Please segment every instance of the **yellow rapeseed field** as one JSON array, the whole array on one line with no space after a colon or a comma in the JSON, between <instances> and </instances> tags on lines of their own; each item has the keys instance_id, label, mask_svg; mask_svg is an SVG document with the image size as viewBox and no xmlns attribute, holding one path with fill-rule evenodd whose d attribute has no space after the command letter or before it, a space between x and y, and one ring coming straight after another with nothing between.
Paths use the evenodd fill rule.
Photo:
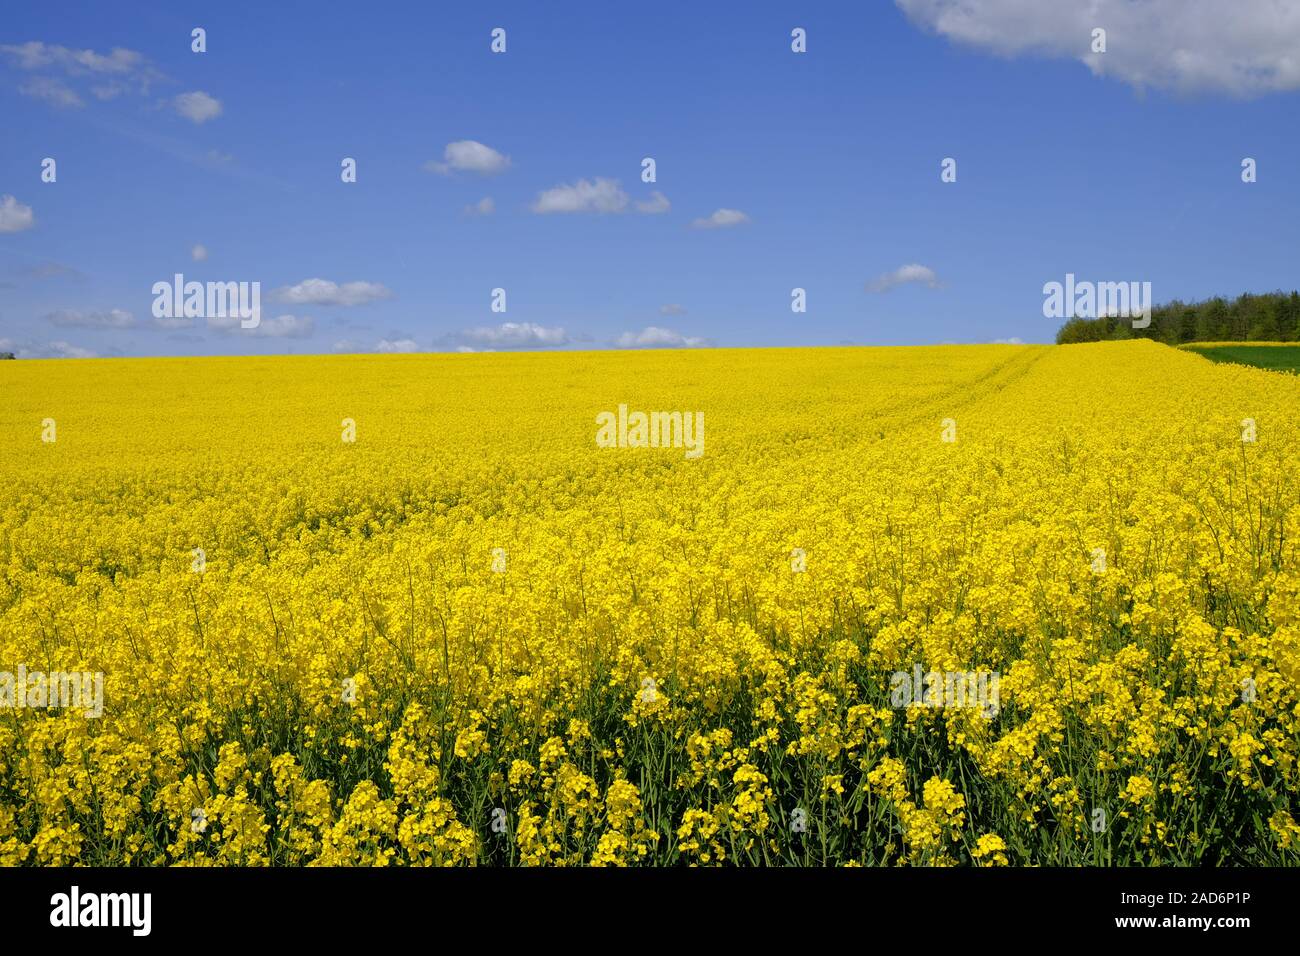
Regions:
<instances>
[{"instance_id":1,"label":"yellow rapeseed field","mask_svg":"<svg viewBox=\"0 0 1300 956\"><path fill-rule=\"evenodd\" d=\"M0 362L0 862L7 864L259 865L544 864L1295 864L1300 858L1300 454L1300 380L1139 341L1089 345ZM598 442L598 418L619 409L703 414L702 451ZM914 674L979 675L979 698L898 694ZM58 674L102 674L102 710L55 692Z\"/></svg>"}]
</instances>

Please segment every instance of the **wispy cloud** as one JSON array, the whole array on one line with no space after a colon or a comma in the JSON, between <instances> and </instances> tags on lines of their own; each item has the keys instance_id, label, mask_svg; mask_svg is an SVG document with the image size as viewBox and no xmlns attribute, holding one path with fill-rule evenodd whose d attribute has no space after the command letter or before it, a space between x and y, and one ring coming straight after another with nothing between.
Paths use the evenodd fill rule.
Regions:
<instances>
[{"instance_id":1,"label":"wispy cloud","mask_svg":"<svg viewBox=\"0 0 1300 956\"><path fill-rule=\"evenodd\" d=\"M135 125L121 115L113 117L109 120L99 118L94 111L89 110L84 114L87 122L105 134L122 137L172 157L196 168L234 180L240 180L273 187L286 192L294 191L300 188L301 182L264 171L244 167L230 154L214 149L197 149L191 141L182 137L166 134L153 127L143 127Z\"/></svg>"},{"instance_id":2,"label":"wispy cloud","mask_svg":"<svg viewBox=\"0 0 1300 956\"><path fill-rule=\"evenodd\" d=\"M46 314L45 319L55 326L106 329L125 329L132 328L137 324L132 312L120 309L91 312L82 312L78 310L64 309Z\"/></svg>"},{"instance_id":3,"label":"wispy cloud","mask_svg":"<svg viewBox=\"0 0 1300 956\"><path fill-rule=\"evenodd\" d=\"M13 274L26 278L36 280L41 280L57 278L70 278L75 279L82 278L82 274L76 269L63 263L52 261L46 261L22 268L14 270Z\"/></svg>"},{"instance_id":4,"label":"wispy cloud","mask_svg":"<svg viewBox=\"0 0 1300 956\"><path fill-rule=\"evenodd\" d=\"M872 292L881 293L886 292L901 285L910 284L921 284L933 289L941 288L941 284L934 270L926 266L918 264L906 264L890 272L879 276L867 284L867 290Z\"/></svg>"},{"instance_id":5,"label":"wispy cloud","mask_svg":"<svg viewBox=\"0 0 1300 956\"><path fill-rule=\"evenodd\" d=\"M24 95L47 103L60 109L74 109L84 107L85 102L79 94L58 78L40 76L24 82L19 87L19 92Z\"/></svg>"},{"instance_id":6,"label":"wispy cloud","mask_svg":"<svg viewBox=\"0 0 1300 956\"><path fill-rule=\"evenodd\" d=\"M283 287L272 291L271 298L277 301L296 304L310 304L326 306L353 306L393 297L391 290L381 284L362 281L347 282L342 284L318 278L311 278L289 287Z\"/></svg>"},{"instance_id":7,"label":"wispy cloud","mask_svg":"<svg viewBox=\"0 0 1300 956\"><path fill-rule=\"evenodd\" d=\"M390 339L386 338L378 341L373 348L373 352L384 353L413 353L420 350L417 341L412 338L406 338Z\"/></svg>"},{"instance_id":8,"label":"wispy cloud","mask_svg":"<svg viewBox=\"0 0 1300 956\"><path fill-rule=\"evenodd\" d=\"M697 229L708 229L727 228L749 223L750 219L746 214L738 210L723 208L719 208L707 217L698 218L692 221L691 226Z\"/></svg>"},{"instance_id":9,"label":"wispy cloud","mask_svg":"<svg viewBox=\"0 0 1300 956\"><path fill-rule=\"evenodd\" d=\"M126 92L147 94L153 84L165 78L140 52L116 46L105 55L90 49L76 49L40 41L28 41L21 44L0 45L0 53L13 67L33 76L19 85L19 92L59 108L79 108L84 106L86 93L99 100L111 100ZM82 87L80 92L72 86L73 81Z\"/></svg>"},{"instance_id":10,"label":"wispy cloud","mask_svg":"<svg viewBox=\"0 0 1300 956\"><path fill-rule=\"evenodd\" d=\"M146 65L143 54L124 48L114 48L107 54L100 54L90 49L77 50L58 45L47 44L40 41L30 41L17 45L0 45L0 51L8 56L22 70L57 69L74 76L88 73L124 76L140 72Z\"/></svg>"}]
</instances>

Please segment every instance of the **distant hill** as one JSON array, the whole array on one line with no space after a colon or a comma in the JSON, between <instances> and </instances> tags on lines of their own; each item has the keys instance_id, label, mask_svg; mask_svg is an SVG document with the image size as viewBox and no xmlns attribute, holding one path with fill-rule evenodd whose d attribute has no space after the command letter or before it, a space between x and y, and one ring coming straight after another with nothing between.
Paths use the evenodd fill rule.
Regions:
<instances>
[{"instance_id":1,"label":"distant hill","mask_svg":"<svg viewBox=\"0 0 1300 956\"><path fill-rule=\"evenodd\" d=\"M1130 318L1108 317L1092 319L1071 318L1058 331L1056 341L1060 344L1143 337L1174 345L1192 342L1269 341L1276 342L1300 341L1300 291L1263 293L1245 293L1233 300L1217 297L1198 302L1185 303L1178 300L1154 307L1149 328L1134 329Z\"/></svg>"}]
</instances>

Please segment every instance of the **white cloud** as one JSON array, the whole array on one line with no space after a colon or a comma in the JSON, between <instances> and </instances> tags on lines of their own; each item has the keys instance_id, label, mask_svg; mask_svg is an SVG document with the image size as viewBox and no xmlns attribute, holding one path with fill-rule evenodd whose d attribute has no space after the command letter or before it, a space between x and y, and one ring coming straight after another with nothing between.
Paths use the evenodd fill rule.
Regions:
<instances>
[{"instance_id":1,"label":"white cloud","mask_svg":"<svg viewBox=\"0 0 1300 956\"><path fill-rule=\"evenodd\" d=\"M637 211L644 214L660 214L668 212L671 208L671 204L667 197L661 192L657 191L653 191L649 199L636 202Z\"/></svg>"},{"instance_id":2,"label":"white cloud","mask_svg":"<svg viewBox=\"0 0 1300 956\"><path fill-rule=\"evenodd\" d=\"M60 80L42 76L33 78L20 85L19 92L26 96L43 101L58 108L82 108L85 104L84 100L72 89Z\"/></svg>"},{"instance_id":3,"label":"white cloud","mask_svg":"<svg viewBox=\"0 0 1300 956\"><path fill-rule=\"evenodd\" d=\"M996 339L990 344L1009 345L1022 345L1024 344L1023 340L1018 337L1009 337L1011 338L1000 339Z\"/></svg>"},{"instance_id":4,"label":"white cloud","mask_svg":"<svg viewBox=\"0 0 1300 956\"><path fill-rule=\"evenodd\" d=\"M132 313L119 309L86 313L75 310L64 309L53 312L44 317L55 326L108 329L122 329L134 327L136 323Z\"/></svg>"},{"instance_id":5,"label":"white cloud","mask_svg":"<svg viewBox=\"0 0 1300 956\"><path fill-rule=\"evenodd\" d=\"M550 328L528 322L522 323L506 322L494 327L481 327L464 330L459 335L462 344L491 349L518 349L545 348L563 346L570 341L566 331L559 327Z\"/></svg>"},{"instance_id":6,"label":"white cloud","mask_svg":"<svg viewBox=\"0 0 1300 956\"><path fill-rule=\"evenodd\" d=\"M409 338L394 339L381 339L374 347L373 351L380 353L413 353L419 350L418 343L413 339Z\"/></svg>"},{"instance_id":7,"label":"white cloud","mask_svg":"<svg viewBox=\"0 0 1300 956\"><path fill-rule=\"evenodd\" d=\"M177 113L196 124L201 124L222 114L222 105L220 101L203 91L194 91L180 94L173 98L171 102L173 107Z\"/></svg>"},{"instance_id":8,"label":"white cloud","mask_svg":"<svg viewBox=\"0 0 1300 956\"><path fill-rule=\"evenodd\" d=\"M485 197L476 203L466 206L464 210L466 215L477 216L487 216L492 215L495 211L495 205L494 200L490 197Z\"/></svg>"},{"instance_id":9,"label":"white cloud","mask_svg":"<svg viewBox=\"0 0 1300 956\"><path fill-rule=\"evenodd\" d=\"M195 244L191 250L191 256L194 261L205 261L208 257L208 249L202 244Z\"/></svg>"},{"instance_id":10,"label":"white cloud","mask_svg":"<svg viewBox=\"0 0 1300 956\"><path fill-rule=\"evenodd\" d=\"M1245 97L1300 88L1300 5L1276 0L1093 0L1087 3L1046 3L1039 0L895 0L911 21L958 42L1007 56L1026 54L1071 58L1084 63L1096 75L1114 77L1137 88L1148 87L1186 92L1221 92ZM1107 52L1091 52L1092 29L1107 30Z\"/></svg>"},{"instance_id":11,"label":"white cloud","mask_svg":"<svg viewBox=\"0 0 1300 956\"><path fill-rule=\"evenodd\" d=\"M676 303L670 303L661 306L659 310L661 315L670 316L676 316L685 315L687 311L683 305Z\"/></svg>"},{"instance_id":12,"label":"white cloud","mask_svg":"<svg viewBox=\"0 0 1300 956\"><path fill-rule=\"evenodd\" d=\"M314 330L314 320L310 317L298 317L288 313L273 318L262 317L258 325L251 328L242 328L242 318L235 316L208 316L207 321L208 327L218 331L268 338L308 338Z\"/></svg>"},{"instance_id":13,"label":"white cloud","mask_svg":"<svg viewBox=\"0 0 1300 956\"><path fill-rule=\"evenodd\" d=\"M749 217L741 211L723 208L718 208L710 216L696 219L690 224L695 228L700 229L725 228L743 224L750 222Z\"/></svg>"},{"instance_id":14,"label":"white cloud","mask_svg":"<svg viewBox=\"0 0 1300 956\"><path fill-rule=\"evenodd\" d=\"M629 198L617 181L599 177L592 181L584 179L570 185L562 185L540 192L532 205L532 211L539 214L562 213L620 213L628 206Z\"/></svg>"},{"instance_id":15,"label":"white cloud","mask_svg":"<svg viewBox=\"0 0 1300 956\"><path fill-rule=\"evenodd\" d=\"M688 337L674 330L653 326L649 326L638 332L625 332L613 343L619 348L694 348L710 346L709 340L698 337Z\"/></svg>"},{"instance_id":16,"label":"white cloud","mask_svg":"<svg viewBox=\"0 0 1300 956\"><path fill-rule=\"evenodd\" d=\"M919 264L906 264L869 282L866 290L874 292L885 292L901 285L913 283L923 284L930 288L935 289L939 288L941 284L933 269Z\"/></svg>"},{"instance_id":17,"label":"white cloud","mask_svg":"<svg viewBox=\"0 0 1300 956\"><path fill-rule=\"evenodd\" d=\"M49 343L45 350L48 357L57 358L96 358L98 354L90 350L73 345L65 341L60 340Z\"/></svg>"},{"instance_id":18,"label":"white cloud","mask_svg":"<svg viewBox=\"0 0 1300 956\"><path fill-rule=\"evenodd\" d=\"M270 294L273 299L287 303L332 306L352 306L392 297L393 292L381 284L362 281L354 281L341 284L317 278L310 278L293 286L276 289Z\"/></svg>"},{"instance_id":19,"label":"white cloud","mask_svg":"<svg viewBox=\"0 0 1300 956\"><path fill-rule=\"evenodd\" d=\"M423 165L427 171L448 174L455 172L470 172L482 175L494 175L502 172L510 166L510 158L482 143L471 140L451 142L444 148L444 162L429 161Z\"/></svg>"},{"instance_id":20,"label":"white cloud","mask_svg":"<svg viewBox=\"0 0 1300 956\"><path fill-rule=\"evenodd\" d=\"M35 221L32 207L19 203L14 196L6 194L0 197L0 233L9 233L22 231L31 227Z\"/></svg>"}]
</instances>

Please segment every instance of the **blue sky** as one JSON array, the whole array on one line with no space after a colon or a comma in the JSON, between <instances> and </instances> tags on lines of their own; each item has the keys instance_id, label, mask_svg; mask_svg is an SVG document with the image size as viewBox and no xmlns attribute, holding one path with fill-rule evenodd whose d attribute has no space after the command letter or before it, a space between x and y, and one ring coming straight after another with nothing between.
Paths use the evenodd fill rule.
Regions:
<instances>
[{"instance_id":1,"label":"blue sky","mask_svg":"<svg viewBox=\"0 0 1300 956\"><path fill-rule=\"evenodd\" d=\"M875 0L819 4L401 3L350 6L322 16L318 4L13 4L0 30L0 346L33 357L709 344L743 346L1051 341L1059 323L1042 315L1044 282L1150 280L1156 301L1295 287L1300 239L1299 16L1263 1L1151 0L1146 14L1123 2L1028 4L1023 0ZM187 328L154 320L152 285L182 272L187 280L261 282L264 328L255 334L195 319ZM1107 28L1107 52L1089 53L1091 26ZM957 159L957 183L939 181L943 158ZM340 181L342 158L356 158L357 183ZM791 312L792 288L807 289L807 313ZM1258 161L1258 182L1241 182L1242 158ZM207 30L207 53L191 52L192 28ZM793 28L807 30L807 53L791 51ZM641 182L641 160L655 158L657 182ZM43 158L57 160L57 182L41 182ZM490 52L495 27L506 29L506 53ZM491 311L492 289L506 289L506 313Z\"/></svg>"}]
</instances>

